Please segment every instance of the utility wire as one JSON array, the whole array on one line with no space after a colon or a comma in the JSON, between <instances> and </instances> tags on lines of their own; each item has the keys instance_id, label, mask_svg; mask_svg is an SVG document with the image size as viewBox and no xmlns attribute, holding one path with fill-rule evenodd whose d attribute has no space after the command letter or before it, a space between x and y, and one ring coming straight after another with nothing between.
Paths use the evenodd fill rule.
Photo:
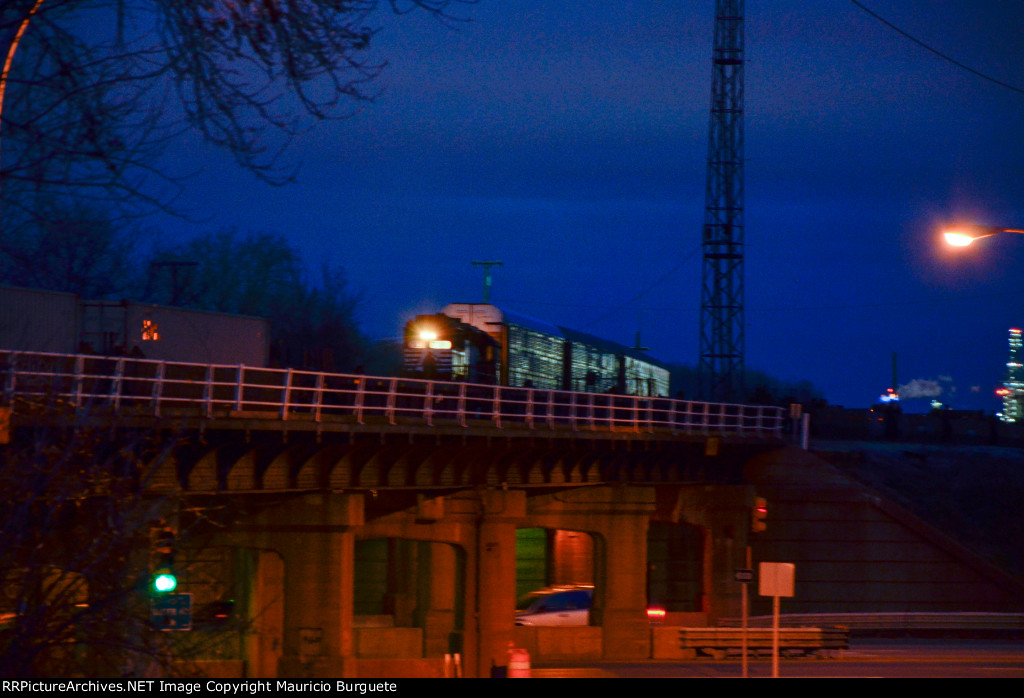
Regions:
<instances>
[{"instance_id":1,"label":"utility wire","mask_svg":"<svg viewBox=\"0 0 1024 698\"><path fill-rule=\"evenodd\" d=\"M976 76L1000 86L1024 95L1024 89L1004 82L985 74L966 65L941 52L906 32L871 10L856 0L851 0L852 4L906 38L930 52L956 66Z\"/></svg>"},{"instance_id":2,"label":"utility wire","mask_svg":"<svg viewBox=\"0 0 1024 698\"><path fill-rule=\"evenodd\" d=\"M668 270L665 274L633 296L629 301L612 309L581 327L580 329L584 330L593 326L611 316L628 308L649 292L661 284L679 269L693 258L703 248L698 248L672 268Z\"/></svg>"},{"instance_id":3,"label":"utility wire","mask_svg":"<svg viewBox=\"0 0 1024 698\"><path fill-rule=\"evenodd\" d=\"M754 313L821 312L847 311L863 309L944 306L959 303L975 303L979 301L1024 297L1024 291L1012 292L999 291L987 293L969 294L957 294L951 297L942 297L899 300L890 299L868 302L807 305L746 306L747 311ZM594 310L606 307L602 304L568 303L530 300L512 297L497 298L500 303L524 307L538 306ZM692 306L672 306L650 305L641 308L644 312L666 313L697 313L699 308ZM629 302L619 306L579 329L583 329L596 323L614 313L626 309L654 286L666 279L667 275L647 289L640 292Z\"/></svg>"}]
</instances>

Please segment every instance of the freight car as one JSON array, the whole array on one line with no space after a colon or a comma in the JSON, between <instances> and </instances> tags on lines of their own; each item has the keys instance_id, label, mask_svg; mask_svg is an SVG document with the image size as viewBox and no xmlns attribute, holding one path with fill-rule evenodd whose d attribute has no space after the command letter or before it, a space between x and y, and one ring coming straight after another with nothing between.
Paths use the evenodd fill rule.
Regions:
<instances>
[{"instance_id":1,"label":"freight car","mask_svg":"<svg viewBox=\"0 0 1024 698\"><path fill-rule=\"evenodd\" d=\"M406 323L404 342L404 371L407 376L542 389L668 397L670 375L667 369L638 350L584 333L500 309L491 304L449 304L438 314L420 315Z\"/></svg>"},{"instance_id":2,"label":"freight car","mask_svg":"<svg viewBox=\"0 0 1024 698\"><path fill-rule=\"evenodd\" d=\"M140 303L129 301L89 300L72 293L57 292L0 285L0 349L67 354L79 353L106 356L129 356L163 361L258 366L267 366L269 328L268 319Z\"/></svg>"}]
</instances>

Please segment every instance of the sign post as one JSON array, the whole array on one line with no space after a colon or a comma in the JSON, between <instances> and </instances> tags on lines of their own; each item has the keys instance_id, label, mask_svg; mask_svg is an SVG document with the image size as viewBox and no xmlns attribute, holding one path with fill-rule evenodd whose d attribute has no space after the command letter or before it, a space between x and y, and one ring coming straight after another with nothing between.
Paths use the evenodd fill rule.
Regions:
<instances>
[{"instance_id":1,"label":"sign post","mask_svg":"<svg viewBox=\"0 0 1024 698\"><path fill-rule=\"evenodd\" d=\"M751 548L747 545L746 554L746 563L747 567L743 569L736 569L734 572L734 579L742 585L742 627L741 646L742 668L742 678L748 677L748 603L748 585L752 581L753 577L751 566Z\"/></svg>"},{"instance_id":2,"label":"sign post","mask_svg":"<svg viewBox=\"0 0 1024 698\"><path fill-rule=\"evenodd\" d=\"M772 652L773 656L772 671L773 678L778 678L779 635L780 597L794 597L795 579L795 564L789 563L761 562L759 566L759 595L773 597L773 643Z\"/></svg>"}]
</instances>

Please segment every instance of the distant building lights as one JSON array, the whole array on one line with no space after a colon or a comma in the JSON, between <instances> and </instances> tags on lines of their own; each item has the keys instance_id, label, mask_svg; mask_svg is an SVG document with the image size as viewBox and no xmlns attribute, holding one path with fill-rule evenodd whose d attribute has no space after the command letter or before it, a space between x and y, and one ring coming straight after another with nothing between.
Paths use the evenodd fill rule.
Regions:
<instances>
[{"instance_id":1,"label":"distant building lights","mask_svg":"<svg viewBox=\"0 0 1024 698\"><path fill-rule=\"evenodd\" d=\"M888 388L886 393L880 396L879 400L884 403L896 402L899 401L899 396L897 392L892 388Z\"/></svg>"},{"instance_id":2,"label":"distant building lights","mask_svg":"<svg viewBox=\"0 0 1024 698\"><path fill-rule=\"evenodd\" d=\"M1024 347L1022 340L1022 329L1012 327L1009 331L1009 343L1010 355L1007 364L1007 374L1006 379L1000 388L996 390L996 394L1002 398L1003 410L998 416L1000 420L1010 423L1021 421L1024 417L1024 375L1021 352Z\"/></svg>"}]
</instances>

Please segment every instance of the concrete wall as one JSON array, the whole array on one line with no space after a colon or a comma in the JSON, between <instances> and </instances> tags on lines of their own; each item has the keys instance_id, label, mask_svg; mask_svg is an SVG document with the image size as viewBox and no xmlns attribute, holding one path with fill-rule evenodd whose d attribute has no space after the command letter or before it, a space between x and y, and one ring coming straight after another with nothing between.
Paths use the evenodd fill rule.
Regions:
<instances>
[{"instance_id":1,"label":"concrete wall","mask_svg":"<svg viewBox=\"0 0 1024 698\"><path fill-rule=\"evenodd\" d=\"M252 617L264 626L248 641L247 676L302 676L443 675L445 654L459 654L464 675L485 677L508 662L509 645L527 649L534 662L579 659L626 661L665 655L665 628L678 624L695 627L739 616L742 585L735 581L734 571L764 561L795 563L797 596L783 600L782 612L1005 611L1021 603L1013 590L921 523L863 491L841 473L805 450L788 449L765 454L747 465L751 485L612 485L514 490L480 486L429 498L421 492L392 489L276 495L225 534L226 543L258 552L249 612L280 608L280 614ZM582 532L592 541L595 600L590 626L571 628L514 627L518 528ZM700 609L676 613L654 628L646 616L649 532L652 520L662 527L678 526L688 549L683 554L699 562ZM768 530L752 540L753 561L746 561L751 502L755 493L769 502ZM363 594L361 603L380 610L373 619L356 617L356 597ZM768 614L770 602L757 596L752 585L752 615ZM365 564L375 566L373 589L359 590ZM375 554L361 558L355 553L361 543Z\"/></svg>"},{"instance_id":2,"label":"concrete wall","mask_svg":"<svg viewBox=\"0 0 1024 698\"><path fill-rule=\"evenodd\" d=\"M456 472L476 472L480 484L431 494L429 487L410 488L406 461L422 455L413 445L374 442L330 447L292 435L259 457L257 444L239 444L226 486L246 467L261 475L243 479L268 489L250 500L241 489L235 496L247 502L246 515L223 534L226 544L260 552L252 609L265 609L273 598L280 599L281 618L260 632L280 641L248 660L279 676L366 676L365 672L435 670L448 653L459 653L465 676L485 676L508 661L509 643L527 648L536 662L580 655L614 661L651 657L653 628L646 616L649 532L653 521L665 531L677 527L690 570L686 583L699 584L699 607L662 622L697 626L739 616L742 585L735 581L734 571L768 561L795 563L797 596L783 601L783 612L1012 610L1024 596L932 530L872 495L815 455L795 448L767 452L747 463L745 485L559 483L515 489L483 475L511 447L508 441L492 452L483 443L464 451L437 449L420 468L437 473L463 458ZM589 627L535 629L514 627L517 571L517 532L521 529L586 533L593 572L595 602ZM768 498L768 530L754 537L752 563L745 560L754 494ZM195 494L212 495L219 485L206 458L192 472ZM390 622L369 624L356 617L357 602ZM767 613L769 603L754 596L753 614ZM374 567L372 588L360 588L368 565ZM315 491L297 492L298 482L322 483ZM374 554L356 555L361 546Z\"/></svg>"},{"instance_id":3,"label":"concrete wall","mask_svg":"<svg viewBox=\"0 0 1024 698\"><path fill-rule=\"evenodd\" d=\"M695 548L700 540L699 548L690 552L691 556L699 555L700 579L690 581L699 587L698 605L688 608L670 608L669 611L682 611L673 615L677 617L685 614L690 621L702 614L709 625L716 625L718 618L739 615L741 587L734 581L734 570L746 567L746 547L748 539L750 512L754 494L753 488L745 485L727 486L682 485L658 487L656 507L651 519L665 525L674 525L688 528L685 534Z\"/></svg>"},{"instance_id":4,"label":"concrete wall","mask_svg":"<svg viewBox=\"0 0 1024 698\"><path fill-rule=\"evenodd\" d=\"M355 629L355 653L360 658L417 658L423 655L423 632L422 628L392 627L365 627Z\"/></svg>"},{"instance_id":5,"label":"concrete wall","mask_svg":"<svg viewBox=\"0 0 1024 698\"><path fill-rule=\"evenodd\" d=\"M754 566L760 561L789 562L795 563L796 596L782 600L783 613L978 612L1009 612L1024 609L1021 585L959 546L928 525L859 485L813 454L795 449L768 454L753 461L747 471L759 494L768 500L768 530L754 537ZM752 613L770 614L770 600L752 595Z\"/></svg>"},{"instance_id":6,"label":"concrete wall","mask_svg":"<svg viewBox=\"0 0 1024 698\"><path fill-rule=\"evenodd\" d=\"M532 661L589 660L599 660L604 656L603 645L604 628L590 626L576 627L540 627L516 626L514 633L515 647L525 649L529 652Z\"/></svg>"},{"instance_id":7,"label":"concrete wall","mask_svg":"<svg viewBox=\"0 0 1024 698\"><path fill-rule=\"evenodd\" d=\"M650 628L646 613L646 545L646 524L655 500L651 488L593 487L528 498L524 491L460 491L444 497L442 505L401 507L402 494L383 492L378 495L307 494L256 513L225 535L226 542L283 560L283 573L276 571L249 605L254 612L276 596L283 600L277 675L353 676L386 669L385 660L406 667L420 660L439 660L449 653L460 653L465 676L489 676L492 668L507 665L510 645L524 646L539 658L643 659L650 656ZM514 624L516 568L516 528L526 525L589 532L594 541L598 595L592 626L575 628L517 628ZM353 612L358 571L356 540L385 541L372 547L385 550L386 574L381 578L383 617L359 617ZM269 662L250 653L249 661L267 667Z\"/></svg>"},{"instance_id":8,"label":"concrete wall","mask_svg":"<svg viewBox=\"0 0 1024 698\"><path fill-rule=\"evenodd\" d=\"M553 495L538 495L528 500L528 520L531 525L538 525L546 528L587 532L593 536L596 562L594 607L591 612L591 623L603 628L602 651L605 658L630 659L648 657L650 651L649 622L646 616L647 590L647 524L655 502L654 489L645 487L624 488L596 487L569 490Z\"/></svg>"}]
</instances>

